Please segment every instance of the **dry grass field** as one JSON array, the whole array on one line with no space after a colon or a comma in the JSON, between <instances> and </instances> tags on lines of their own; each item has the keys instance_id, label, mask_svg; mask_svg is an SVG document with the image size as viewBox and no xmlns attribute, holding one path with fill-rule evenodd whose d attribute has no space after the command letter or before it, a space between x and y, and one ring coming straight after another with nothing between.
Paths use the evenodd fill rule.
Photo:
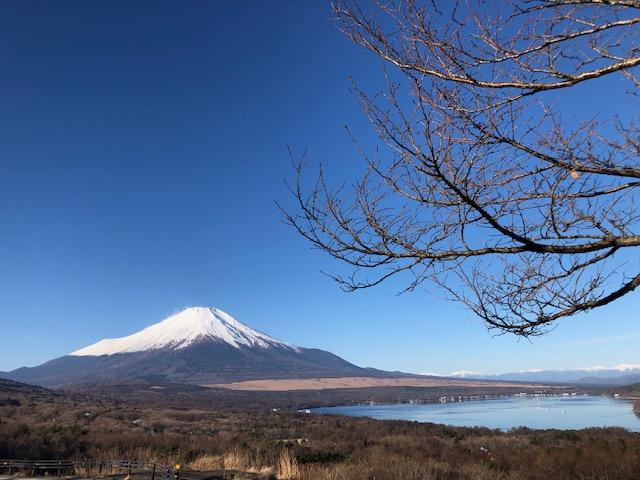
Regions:
<instances>
[{"instance_id":1,"label":"dry grass field","mask_svg":"<svg viewBox=\"0 0 640 480\"><path fill-rule=\"evenodd\" d=\"M343 389L379 387L450 387L483 388L487 389L504 387L519 388L525 390L545 388L549 388L549 385L537 384L498 382L487 382L471 380L453 380L449 379L408 377L403 378L343 377L338 378L287 379L281 380L254 380L234 382L222 384L204 385L210 387L237 390L260 391L280 391L313 390Z\"/></svg>"}]
</instances>

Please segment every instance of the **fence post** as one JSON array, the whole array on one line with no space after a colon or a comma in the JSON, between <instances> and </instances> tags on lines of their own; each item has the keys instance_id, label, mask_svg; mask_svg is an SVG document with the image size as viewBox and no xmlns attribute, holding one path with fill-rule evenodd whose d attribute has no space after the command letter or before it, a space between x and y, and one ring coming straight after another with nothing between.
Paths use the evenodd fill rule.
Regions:
<instances>
[{"instance_id":1,"label":"fence post","mask_svg":"<svg viewBox=\"0 0 640 480\"><path fill-rule=\"evenodd\" d=\"M9 463L9 471L8 475L11 476L12 474L12 460L10 460Z\"/></svg>"},{"instance_id":2,"label":"fence post","mask_svg":"<svg viewBox=\"0 0 640 480\"><path fill-rule=\"evenodd\" d=\"M98 475L101 475L102 473L102 468L103 464L101 459L98 463Z\"/></svg>"},{"instance_id":3,"label":"fence post","mask_svg":"<svg viewBox=\"0 0 640 480\"><path fill-rule=\"evenodd\" d=\"M35 471L36 467L34 462L32 460L31 465L31 476L34 477L35 475Z\"/></svg>"},{"instance_id":4,"label":"fence post","mask_svg":"<svg viewBox=\"0 0 640 480\"><path fill-rule=\"evenodd\" d=\"M60 461L58 461L58 465L57 476L59 479L61 475L62 462Z\"/></svg>"}]
</instances>

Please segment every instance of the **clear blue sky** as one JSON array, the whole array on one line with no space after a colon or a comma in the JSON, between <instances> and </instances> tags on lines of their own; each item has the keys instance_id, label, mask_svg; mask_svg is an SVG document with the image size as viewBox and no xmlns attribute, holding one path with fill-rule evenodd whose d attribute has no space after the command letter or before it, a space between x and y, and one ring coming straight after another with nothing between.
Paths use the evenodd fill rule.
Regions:
<instances>
[{"instance_id":1,"label":"clear blue sky","mask_svg":"<svg viewBox=\"0 0 640 480\"><path fill-rule=\"evenodd\" d=\"M287 144L299 151L308 146L310 159L324 162L334 178L353 178L362 166L343 127L348 124L365 146L373 145L374 136L349 90L348 74L371 92L384 84L378 61L351 44L331 23L328 2L213 2L45 1L3 0L0 9L0 371L41 363L104 338L130 334L189 305L218 306L247 324L294 344L324 348L360 365L417 372L448 372L461 369L494 372L533 368L551 368L640 363L639 294L635 294L609 307L565 321L551 334L528 342L510 336L494 337L461 307L423 292L396 296L400 284L391 283L372 290L347 295L319 271L341 268L294 234L281 220L272 199L286 197L281 178L291 176ZM606 84L593 92L592 105L611 102Z\"/></svg>"}]
</instances>

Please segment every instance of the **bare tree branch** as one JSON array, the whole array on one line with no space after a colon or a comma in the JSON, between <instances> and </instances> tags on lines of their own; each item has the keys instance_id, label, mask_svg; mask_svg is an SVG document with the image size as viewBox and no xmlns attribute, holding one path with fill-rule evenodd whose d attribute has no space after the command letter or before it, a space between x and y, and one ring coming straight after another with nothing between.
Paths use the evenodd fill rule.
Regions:
<instances>
[{"instance_id":1,"label":"bare tree branch","mask_svg":"<svg viewBox=\"0 0 640 480\"><path fill-rule=\"evenodd\" d=\"M287 222L313 245L354 268L349 277L333 276L347 291L368 288L398 275L409 276L407 292L429 280L443 288L453 299L464 303L491 328L526 336L544 333L556 320L606 305L635 290L640 284L640 266L633 256L640 245L638 198L640 180L640 130L637 117L638 69L640 65L640 0L515 0L491 5L474 0L421 5L414 1L375 1L365 7L350 0L342 0L333 6L340 29L353 41L386 61L395 72L387 77L385 94L371 97L354 85L354 92L389 154L373 158L361 151L368 168L365 176L352 188L330 189L321 169L311 189L304 187L304 160L295 164L296 180L289 188L298 205L293 211L280 207ZM564 121L552 92L587 92L590 82L615 76L626 81L634 115L587 118L580 123Z\"/></svg>"}]
</instances>

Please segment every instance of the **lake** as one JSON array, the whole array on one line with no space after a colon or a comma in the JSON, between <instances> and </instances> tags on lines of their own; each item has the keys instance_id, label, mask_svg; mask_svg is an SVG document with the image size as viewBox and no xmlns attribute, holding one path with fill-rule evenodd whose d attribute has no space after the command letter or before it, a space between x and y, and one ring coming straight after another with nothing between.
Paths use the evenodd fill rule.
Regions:
<instances>
[{"instance_id":1,"label":"lake","mask_svg":"<svg viewBox=\"0 0 640 480\"><path fill-rule=\"evenodd\" d=\"M603 396L582 396L518 396L484 400L428 404L406 404L329 407L313 409L312 413L322 413L369 417L376 419L390 419L437 423L458 426L481 426L506 430L520 426L524 426L535 429L579 429L591 427L618 426L636 432L640 431L640 416L633 412L633 401Z\"/></svg>"}]
</instances>

